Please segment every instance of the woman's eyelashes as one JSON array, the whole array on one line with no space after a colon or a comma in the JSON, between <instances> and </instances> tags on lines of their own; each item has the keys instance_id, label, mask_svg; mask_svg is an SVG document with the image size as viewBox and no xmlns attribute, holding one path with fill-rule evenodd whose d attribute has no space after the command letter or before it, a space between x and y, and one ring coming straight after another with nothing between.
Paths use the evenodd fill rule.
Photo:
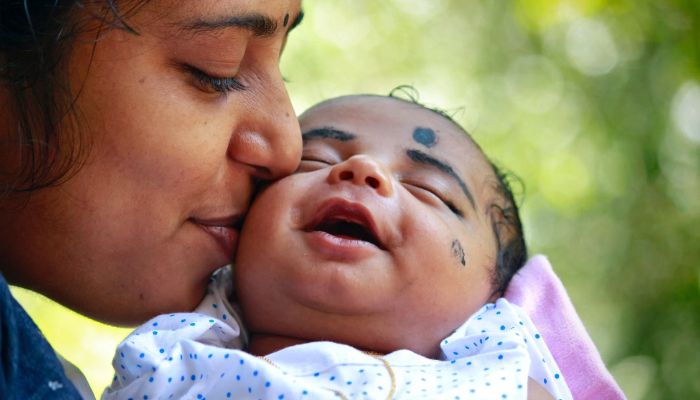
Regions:
<instances>
[{"instance_id":1,"label":"woman's eyelashes","mask_svg":"<svg viewBox=\"0 0 700 400\"><path fill-rule=\"evenodd\" d=\"M443 195L432 189L420 184L407 182L402 182L403 185L411 192L420 196L430 196L434 200L436 199L444 205L453 213L462 219L464 217L464 213L451 201L447 199Z\"/></svg>"},{"instance_id":2,"label":"woman's eyelashes","mask_svg":"<svg viewBox=\"0 0 700 400\"><path fill-rule=\"evenodd\" d=\"M247 88L237 77L219 77L213 76L191 65L183 65L183 69L194 79L194 83L197 87L199 89L205 92L225 94L234 91L239 91L244 90Z\"/></svg>"}]
</instances>

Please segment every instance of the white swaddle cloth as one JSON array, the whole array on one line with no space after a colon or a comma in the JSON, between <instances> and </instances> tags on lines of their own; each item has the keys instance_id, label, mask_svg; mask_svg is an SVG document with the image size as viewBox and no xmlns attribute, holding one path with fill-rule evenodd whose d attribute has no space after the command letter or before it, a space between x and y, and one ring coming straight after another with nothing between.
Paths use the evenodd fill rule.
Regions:
<instances>
[{"instance_id":1,"label":"white swaddle cloth","mask_svg":"<svg viewBox=\"0 0 700 400\"><path fill-rule=\"evenodd\" d=\"M429 359L407 350L401 350L382 356L370 354L342 344L327 342L314 342L289 347L262 358L251 355L241 350L245 342L239 318L230 304L231 280L228 269L215 274L206 297L195 313L177 313L158 316L137 329L118 346L113 362L115 377L102 399L287 399L527 399L528 376L536 381L556 399L572 399L571 394L554 360L529 318L516 306L503 299L483 307L441 343L443 360Z\"/></svg>"}]
</instances>

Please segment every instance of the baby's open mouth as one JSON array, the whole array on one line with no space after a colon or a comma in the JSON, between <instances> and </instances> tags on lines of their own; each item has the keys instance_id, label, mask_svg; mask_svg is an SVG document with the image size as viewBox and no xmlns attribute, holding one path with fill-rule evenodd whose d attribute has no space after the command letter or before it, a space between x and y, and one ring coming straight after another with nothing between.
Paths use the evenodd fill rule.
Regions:
<instances>
[{"instance_id":1,"label":"baby's open mouth","mask_svg":"<svg viewBox=\"0 0 700 400\"><path fill-rule=\"evenodd\" d=\"M313 230L325 232L338 237L364 241L369 242L379 247L379 241L367 227L359 223L338 219L329 219L322 222Z\"/></svg>"},{"instance_id":2,"label":"baby's open mouth","mask_svg":"<svg viewBox=\"0 0 700 400\"><path fill-rule=\"evenodd\" d=\"M346 204L336 204L322 210L305 230L309 232L315 231L324 232L331 235L345 239L361 241L370 243L379 248L385 249L374 228L374 224L370 216L365 209Z\"/></svg>"}]
</instances>

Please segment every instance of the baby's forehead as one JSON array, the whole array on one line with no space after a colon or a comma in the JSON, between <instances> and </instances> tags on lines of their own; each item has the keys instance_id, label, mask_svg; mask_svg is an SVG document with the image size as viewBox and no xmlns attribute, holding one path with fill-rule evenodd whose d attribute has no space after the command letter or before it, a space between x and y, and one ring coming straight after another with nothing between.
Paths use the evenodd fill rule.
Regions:
<instances>
[{"instance_id":1,"label":"baby's forehead","mask_svg":"<svg viewBox=\"0 0 700 400\"><path fill-rule=\"evenodd\" d=\"M334 126L338 124L358 127L364 127L383 124L391 124L390 129L386 129L384 134L401 135L426 148L434 148L443 139L449 140L451 145L462 145L466 147L478 147L468 134L448 116L439 111L433 110L413 102L394 97L374 95L350 95L327 100L313 106L299 117L303 131L324 124ZM356 132L360 135L364 132Z\"/></svg>"},{"instance_id":2,"label":"baby's forehead","mask_svg":"<svg viewBox=\"0 0 700 400\"><path fill-rule=\"evenodd\" d=\"M410 171L427 172L445 175L459 182L464 192L474 193L476 199L484 194L489 182L493 181L494 172L487 158L481 149L461 127L442 114L414 103L395 98L369 95L355 95L327 100L311 108L300 117L305 149L313 150L320 141L324 147L331 146L345 156L361 153L378 157L383 160L403 160L408 162L400 163L402 172Z\"/></svg>"},{"instance_id":3,"label":"baby's forehead","mask_svg":"<svg viewBox=\"0 0 700 400\"><path fill-rule=\"evenodd\" d=\"M313 106L301 115L299 119L303 133L321 127L336 128L353 133L355 138L362 140L392 140L399 144L416 147L431 152L456 154L459 158L477 155L485 159L481 149L466 131L449 117L440 112L413 102L394 97L374 95L349 95L326 100Z\"/></svg>"}]
</instances>

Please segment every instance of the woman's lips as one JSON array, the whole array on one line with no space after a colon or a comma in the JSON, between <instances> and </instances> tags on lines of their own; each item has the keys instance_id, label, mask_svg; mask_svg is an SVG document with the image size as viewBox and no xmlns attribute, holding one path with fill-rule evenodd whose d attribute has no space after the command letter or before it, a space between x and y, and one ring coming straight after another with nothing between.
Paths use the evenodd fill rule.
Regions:
<instances>
[{"instance_id":1,"label":"woman's lips","mask_svg":"<svg viewBox=\"0 0 700 400\"><path fill-rule=\"evenodd\" d=\"M234 217L214 219L201 219L193 218L192 221L200 227L216 241L225 256L227 261L231 261L235 255L242 219L239 215Z\"/></svg>"}]
</instances>

